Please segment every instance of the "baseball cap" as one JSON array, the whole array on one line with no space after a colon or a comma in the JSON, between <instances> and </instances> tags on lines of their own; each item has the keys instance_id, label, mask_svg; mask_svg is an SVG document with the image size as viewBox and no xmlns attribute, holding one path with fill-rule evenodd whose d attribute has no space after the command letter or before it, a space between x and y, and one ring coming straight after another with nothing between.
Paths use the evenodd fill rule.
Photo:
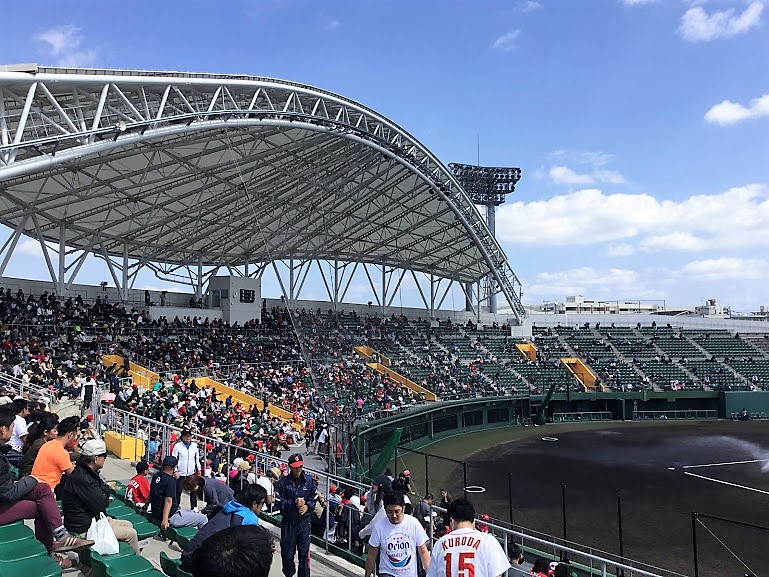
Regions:
<instances>
[{"instance_id":1,"label":"baseball cap","mask_svg":"<svg viewBox=\"0 0 769 577\"><path fill-rule=\"evenodd\" d=\"M290 456L288 460L288 464L292 467L296 467L303 466L304 464L303 458L301 454L297 453L295 453Z\"/></svg>"},{"instance_id":2,"label":"baseball cap","mask_svg":"<svg viewBox=\"0 0 769 577\"><path fill-rule=\"evenodd\" d=\"M81 454L85 456L93 457L103 455L107 453L106 445L104 441L92 439L88 441L82 446L81 450Z\"/></svg>"},{"instance_id":3,"label":"baseball cap","mask_svg":"<svg viewBox=\"0 0 769 577\"><path fill-rule=\"evenodd\" d=\"M174 467L178 464L178 460L176 457L172 456L167 456L163 459L162 463L162 467Z\"/></svg>"}]
</instances>

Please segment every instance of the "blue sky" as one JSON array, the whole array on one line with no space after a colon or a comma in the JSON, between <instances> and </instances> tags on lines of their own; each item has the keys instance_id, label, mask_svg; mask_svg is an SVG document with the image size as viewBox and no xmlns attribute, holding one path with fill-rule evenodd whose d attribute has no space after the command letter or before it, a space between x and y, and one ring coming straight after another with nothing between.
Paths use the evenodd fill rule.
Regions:
<instances>
[{"instance_id":1,"label":"blue sky","mask_svg":"<svg viewBox=\"0 0 769 577\"><path fill-rule=\"evenodd\" d=\"M280 78L309 84L350 97L384 114L420 140L444 162L476 163L478 148L483 166L521 166L524 175L515 193L497 213L497 235L522 282L526 305L576 295L605 300L663 299L669 304L697 304L710 297L741 311L769 304L769 103L769 41L766 0L559 0L369 2L364 1L68 2L4 3L4 43L3 62L248 74ZM30 269L30 258L14 258L5 274L45 278L45 266ZM79 279L99 283L106 267L97 262L84 268ZM414 289L406 282L401 302L414 302ZM162 286L150 274L136 286ZM21 254L35 255L35 248L28 242ZM363 300L365 279L357 285Z\"/></svg>"}]
</instances>

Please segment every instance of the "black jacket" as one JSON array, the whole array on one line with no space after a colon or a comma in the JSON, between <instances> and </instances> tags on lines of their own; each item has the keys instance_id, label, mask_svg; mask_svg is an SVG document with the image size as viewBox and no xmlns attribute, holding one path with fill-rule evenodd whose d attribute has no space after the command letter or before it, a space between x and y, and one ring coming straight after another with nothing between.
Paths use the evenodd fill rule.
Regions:
<instances>
[{"instance_id":1,"label":"black jacket","mask_svg":"<svg viewBox=\"0 0 769 577\"><path fill-rule=\"evenodd\" d=\"M18 501L33 489L37 484L37 480L30 476L24 476L15 482L10 470L10 466L4 452L0 451L0 504L9 504Z\"/></svg>"},{"instance_id":2,"label":"black jacket","mask_svg":"<svg viewBox=\"0 0 769 577\"><path fill-rule=\"evenodd\" d=\"M87 532L90 526L92 519L105 512L109 504L110 491L108 487L97 473L87 466L78 461L72 474L67 476L60 491L57 491L62 501L62 509L66 529L72 533L79 534Z\"/></svg>"}]
</instances>

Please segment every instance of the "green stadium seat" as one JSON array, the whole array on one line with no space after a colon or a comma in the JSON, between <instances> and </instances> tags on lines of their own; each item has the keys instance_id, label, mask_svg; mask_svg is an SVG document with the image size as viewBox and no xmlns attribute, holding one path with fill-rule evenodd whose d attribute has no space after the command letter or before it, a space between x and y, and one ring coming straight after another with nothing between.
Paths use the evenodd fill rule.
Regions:
<instances>
[{"instance_id":1,"label":"green stadium seat","mask_svg":"<svg viewBox=\"0 0 769 577\"><path fill-rule=\"evenodd\" d=\"M180 568L182 567L177 567L176 573L176 577L192 577L194 576L190 573Z\"/></svg>"},{"instance_id":2,"label":"green stadium seat","mask_svg":"<svg viewBox=\"0 0 769 577\"><path fill-rule=\"evenodd\" d=\"M106 577L129 577L155 571L154 565L147 559L137 555L114 558L107 557L105 561ZM97 565L94 562L94 577L96 577L96 573L95 569Z\"/></svg>"},{"instance_id":3,"label":"green stadium seat","mask_svg":"<svg viewBox=\"0 0 769 577\"><path fill-rule=\"evenodd\" d=\"M32 530L21 521L16 522L0 526L0 543L6 543L28 539L35 539L34 534Z\"/></svg>"},{"instance_id":4,"label":"green stadium seat","mask_svg":"<svg viewBox=\"0 0 769 577\"><path fill-rule=\"evenodd\" d=\"M90 556L81 555L81 561L92 567L92 577L106 577L106 566L109 560L125 557L136 556L135 552L131 546L124 542L119 542L119 552L113 555L102 555L90 549ZM87 561L84 557L88 557Z\"/></svg>"},{"instance_id":5,"label":"green stadium seat","mask_svg":"<svg viewBox=\"0 0 769 577\"><path fill-rule=\"evenodd\" d=\"M48 554L44 545L36 539L25 539L20 541L4 542L0 543L0 559L3 562L10 562L40 556L47 556Z\"/></svg>"},{"instance_id":6,"label":"green stadium seat","mask_svg":"<svg viewBox=\"0 0 769 577\"><path fill-rule=\"evenodd\" d=\"M148 521L144 520L134 523L132 519L132 524L134 528L137 532L139 540L143 540L159 535L161 531L158 526L153 524Z\"/></svg>"},{"instance_id":7,"label":"green stadium seat","mask_svg":"<svg viewBox=\"0 0 769 577\"><path fill-rule=\"evenodd\" d=\"M164 573L169 577L177 577L177 570L179 566L179 560L168 557L165 551L160 551L160 565Z\"/></svg>"},{"instance_id":8,"label":"green stadium seat","mask_svg":"<svg viewBox=\"0 0 769 577\"><path fill-rule=\"evenodd\" d=\"M136 516L136 512L131 508L117 500L113 500L108 507L106 513L107 515L116 519L125 519L132 516Z\"/></svg>"},{"instance_id":9,"label":"green stadium seat","mask_svg":"<svg viewBox=\"0 0 769 577\"><path fill-rule=\"evenodd\" d=\"M167 535L170 540L177 543L183 549L182 540L185 544L197 534L197 528L193 527L182 527L178 528L168 527Z\"/></svg>"},{"instance_id":10,"label":"green stadium seat","mask_svg":"<svg viewBox=\"0 0 769 577\"><path fill-rule=\"evenodd\" d=\"M9 562L4 559L0 560L0 577L18 577L24 575L31 577L61 577L62 571L60 565L47 555L40 556Z\"/></svg>"}]
</instances>

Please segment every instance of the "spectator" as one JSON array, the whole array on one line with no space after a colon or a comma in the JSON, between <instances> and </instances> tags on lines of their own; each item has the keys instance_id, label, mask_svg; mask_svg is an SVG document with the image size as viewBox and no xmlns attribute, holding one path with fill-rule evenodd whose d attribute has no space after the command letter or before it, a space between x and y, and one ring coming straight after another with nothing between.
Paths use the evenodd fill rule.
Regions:
<instances>
[{"instance_id":1,"label":"spectator","mask_svg":"<svg viewBox=\"0 0 769 577\"><path fill-rule=\"evenodd\" d=\"M57 426L57 437L43 444L40 449L32 467L32 476L42 482L47 483L53 491L60 482L64 473L69 474L75 470L68 450L76 447L79 434L79 419L75 415L61 420Z\"/></svg>"},{"instance_id":2,"label":"spectator","mask_svg":"<svg viewBox=\"0 0 769 577\"><path fill-rule=\"evenodd\" d=\"M90 527L91 521L107 511L111 496L109 488L101 478L99 472L106 462L107 450L103 440L89 440L83 445L80 456L73 472L66 478L60 491L65 526L70 532L84 536ZM107 517L118 541L126 542L139 554L138 538L137 533L130 522Z\"/></svg>"},{"instance_id":3,"label":"spectator","mask_svg":"<svg viewBox=\"0 0 769 577\"><path fill-rule=\"evenodd\" d=\"M150 489L150 484L147 477L152 473L148 463L142 460L137 463L135 468L136 474L128 483L125 494L126 499L138 507L143 507L149 497Z\"/></svg>"},{"instance_id":4,"label":"spectator","mask_svg":"<svg viewBox=\"0 0 769 577\"><path fill-rule=\"evenodd\" d=\"M548 577L549 573L549 565L547 561L541 557L537 557L534 562L530 573L532 577Z\"/></svg>"},{"instance_id":5,"label":"spectator","mask_svg":"<svg viewBox=\"0 0 769 577\"><path fill-rule=\"evenodd\" d=\"M238 526L224 529L206 540L193 556L192 569L193 577L268 577L275 548L269 531L259 526Z\"/></svg>"},{"instance_id":6,"label":"spectator","mask_svg":"<svg viewBox=\"0 0 769 577\"><path fill-rule=\"evenodd\" d=\"M433 496L430 492L424 496L423 500L416 504L414 508L413 515L420 523L425 530L425 531L429 533L429 529L432 524L432 520L433 514L432 510L433 500Z\"/></svg>"},{"instance_id":7,"label":"spectator","mask_svg":"<svg viewBox=\"0 0 769 577\"><path fill-rule=\"evenodd\" d=\"M220 511L224 505L234 499L234 492L230 487L216 479L211 477L202 477L195 474L183 478L181 483L184 490L189 492L192 497L193 493L206 502L206 507L200 512L210 519Z\"/></svg>"},{"instance_id":8,"label":"spectator","mask_svg":"<svg viewBox=\"0 0 769 577\"><path fill-rule=\"evenodd\" d=\"M281 545L282 567L284 576L291 577L296 573L301 577L309 577L309 552L311 525L311 514L315 508L317 485L311 476L303 472L304 461L301 455L297 453L289 457L290 474L281 477L274 487L281 499ZM294 562L295 553L297 556L298 572Z\"/></svg>"},{"instance_id":9,"label":"spectator","mask_svg":"<svg viewBox=\"0 0 769 577\"><path fill-rule=\"evenodd\" d=\"M160 444L157 438L157 431L152 431L149 435L149 439L147 443L147 459L149 463L155 463Z\"/></svg>"},{"instance_id":10,"label":"spectator","mask_svg":"<svg viewBox=\"0 0 769 577\"><path fill-rule=\"evenodd\" d=\"M68 568L72 566L67 558L57 554L89 547L94 543L69 534L64 524L50 486L30 476L24 476L14 482L11 476L8 460L0 450L0 524L6 524L25 519L34 519L36 537L63 568ZM16 413L9 405L0 406L0 443L7 443L11 437Z\"/></svg>"},{"instance_id":11,"label":"spectator","mask_svg":"<svg viewBox=\"0 0 769 577\"><path fill-rule=\"evenodd\" d=\"M508 542L508 559L511 565L522 565L525 561L525 556L523 551L519 545L513 542Z\"/></svg>"},{"instance_id":12,"label":"spectator","mask_svg":"<svg viewBox=\"0 0 769 577\"><path fill-rule=\"evenodd\" d=\"M192 562L195 553L208 538L228 527L236 526L259 525L258 515L266 499L266 493L260 485L250 485L241 492L236 497L225 502L218 512L198 532L188 543L183 550L181 567L186 571L191 572L194 567Z\"/></svg>"},{"instance_id":13,"label":"spectator","mask_svg":"<svg viewBox=\"0 0 769 577\"><path fill-rule=\"evenodd\" d=\"M57 427L59 420L58 414L50 413L43 413L39 420L32 424L29 428L29 433L26 439L27 448L19 465L19 477L23 476L30 475L35 460L42 445L48 441L55 439L58 435Z\"/></svg>"},{"instance_id":14,"label":"spectator","mask_svg":"<svg viewBox=\"0 0 769 577\"><path fill-rule=\"evenodd\" d=\"M412 486L411 472L407 468L401 473L399 474L398 478L393 481L392 487L393 491L398 491L410 494L417 495Z\"/></svg>"},{"instance_id":15,"label":"spectator","mask_svg":"<svg viewBox=\"0 0 769 577\"><path fill-rule=\"evenodd\" d=\"M196 475L202 471L201 466L198 444L192 440L192 434L190 430L186 429L182 431L180 438L174 445L171 455L177 459L176 474L177 478L186 477L190 475ZM196 492L190 492L190 508L197 512L197 496ZM179 497L181 496L182 484L178 484Z\"/></svg>"},{"instance_id":16,"label":"spectator","mask_svg":"<svg viewBox=\"0 0 769 577\"><path fill-rule=\"evenodd\" d=\"M451 502L451 498L449 493L447 489L441 487L440 492L441 499L439 505L441 508L447 511L449 503ZM450 525L450 521L448 513L443 513L443 525L448 526Z\"/></svg>"},{"instance_id":17,"label":"spectator","mask_svg":"<svg viewBox=\"0 0 769 577\"><path fill-rule=\"evenodd\" d=\"M179 499L178 481L174 475L178 463L176 457L166 456L162 462L160 471L154 474L150 483L150 495L146 505L150 505L150 512L153 518L158 521L162 530L166 531L169 526L175 527L193 526L199 528L206 524L207 520L206 516L190 510L184 510L180 508Z\"/></svg>"},{"instance_id":18,"label":"spectator","mask_svg":"<svg viewBox=\"0 0 769 577\"><path fill-rule=\"evenodd\" d=\"M427 577L450 577L470 572L477 577L504 577L511 566L503 549L495 537L477 531L474 527L475 509L469 501L461 498L450 502L448 510L451 532L438 540L433 547Z\"/></svg>"},{"instance_id":19,"label":"spectator","mask_svg":"<svg viewBox=\"0 0 769 577\"><path fill-rule=\"evenodd\" d=\"M373 529L369 543L365 567L365 577L372 577L376 569L380 575L397 575L401 577L417 577L419 573L419 563L428 572L430 564L430 554L427 546L428 537L423 528L414 517L405 514L405 506L404 495L399 492L391 492L384 497L384 506L387 517L377 522ZM384 549L386 554L379 555L380 549Z\"/></svg>"},{"instance_id":20,"label":"spectator","mask_svg":"<svg viewBox=\"0 0 769 577\"><path fill-rule=\"evenodd\" d=\"M266 474L258 477L256 483L264 488L266 493L265 503L263 509L263 510L271 513L274 501L274 485L282 475L280 469L276 467L272 468L267 470Z\"/></svg>"},{"instance_id":21,"label":"spectator","mask_svg":"<svg viewBox=\"0 0 769 577\"><path fill-rule=\"evenodd\" d=\"M8 444L10 448L6 454L6 458L11 465L18 467L23 455L23 450L24 442L28 434L28 427L26 418L30 413L28 406L28 401L22 398L15 398L10 405L15 414L13 432Z\"/></svg>"}]
</instances>

